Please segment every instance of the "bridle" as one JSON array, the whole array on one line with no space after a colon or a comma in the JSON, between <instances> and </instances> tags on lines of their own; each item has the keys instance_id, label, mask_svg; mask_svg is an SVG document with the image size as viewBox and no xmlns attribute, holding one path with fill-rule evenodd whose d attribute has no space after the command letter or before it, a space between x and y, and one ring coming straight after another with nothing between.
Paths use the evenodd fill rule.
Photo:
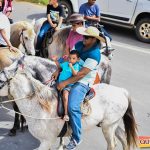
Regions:
<instances>
[{"instance_id":1,"label":"bridle","mask_svg":"<svg viewBox=\"0 0 150 150\"><path fill-rule=\"evenodd\" d=\"M14 77L8 78L4 70L3 69L0 73L0 74L3 73L6 79L6 81L1 81L0 79L0 83L3 83L1 87L0 85L0 91L7 83L9 86L9 83L13 78ZM16 73L17 69L17 67L15 71Z\"/></svg>"},{"instance_id":2,"label":"bridle","mask_svg":"<svg viewBox=\"0 0 150 150\"><path fill-rule=\"evenodd\" d=\"M20 38L22 38L22 42L24 42L22 44L25 50L25 53L29 55L30 55L32 54L28 54L28 51L25 44L23 36L23 31L24 31L26 30L22 30L20 34Z\"/></svg>"}]
</instances>

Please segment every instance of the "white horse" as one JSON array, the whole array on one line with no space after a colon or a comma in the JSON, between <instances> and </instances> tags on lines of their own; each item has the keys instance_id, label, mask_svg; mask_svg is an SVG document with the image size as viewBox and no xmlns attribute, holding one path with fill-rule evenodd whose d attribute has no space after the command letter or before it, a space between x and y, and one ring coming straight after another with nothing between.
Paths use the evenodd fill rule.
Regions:
<instances>
[{"instance_id":1,"label":"white horse","mask_svg":"<svg viewBox=\"0 0 150 150\"><path fill-rule=\"evenodd\" d=\"M0 90L7 95L9 90L9 94L13 96L14 100L24 96L24 100L16 101L20 111L24 114L28 125L29 130L34 137L40 140L41 143L38 150L50 150L51 146L56 139L62 128L64 124L63 120L58 118L57 111L57 93L55 89L49 87L44 85L39 81L33 78L31 74L26 69L24 70L20 69L16 72L17 67L19 62L15 62L10 67L6 68L0 72ZM132 109L131 100L129 94L125 89L105 84L98 84L93 86L97 95L91 100L89 102L91 106L92 110L90 115L82 118L82 125L85 130L97 125L97 124L101 123L102 130L105 138L107 142L107 150L115 150L116 142L116 136L122 144L124 150L129 150L131 146L133 150L136 145L137 136L136 131L137 128ZM125 128L125 132L119 125L119 124L123 118ZM20 84L23 80L25 84Z\"/></svg>"},{"instance_id":2,"label":"white horse","mask_svg":"<svg viewBox=\"0 0 150 150\"><path fill-rule=\"evenodd\" d=\"M18 21L20 22L13 23L11 26L11 36L10 40L13 46L16 47L21 50L24 54L31 55L35 55L35 51L34 44L36 33L35 35L34 26L35 21L34 21L31 23L30 23L26 21Z\"/></svg>"}]
</instances>

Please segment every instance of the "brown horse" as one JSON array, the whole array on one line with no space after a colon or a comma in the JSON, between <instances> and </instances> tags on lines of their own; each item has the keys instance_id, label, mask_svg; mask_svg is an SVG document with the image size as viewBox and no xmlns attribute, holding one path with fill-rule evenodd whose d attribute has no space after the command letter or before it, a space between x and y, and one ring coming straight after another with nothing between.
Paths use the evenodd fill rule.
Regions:
<instances>
[{"instance_id":1,"label":"brown horse","mask_svg":"<svg viewBox=\"0 0 150 150\"><path fill-rule=\"evenodd\" d=\"M34 45L35 38L36 34L35 36L34 26L34 22L30 23L26 21L20 21L18 22L17 22L11 25L11 35L10 40L13 46L18 48L24 53L28 55L35 55L35 52Z\"/></svg>"}]
</instances>

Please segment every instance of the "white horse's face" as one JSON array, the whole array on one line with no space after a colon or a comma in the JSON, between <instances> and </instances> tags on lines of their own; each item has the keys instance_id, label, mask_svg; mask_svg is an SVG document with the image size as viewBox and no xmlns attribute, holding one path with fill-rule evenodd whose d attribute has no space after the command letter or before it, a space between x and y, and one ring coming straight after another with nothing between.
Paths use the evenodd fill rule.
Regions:
<instances>
[{"instance_id":1,"label":"white horse's face","mask_svg":"<svg viewBox=\"0 0 150 150\"><path fill-rule=\"evenodd\" d=\"M34 44L35 37L36 35L34 31L34 28L30 29L24 30L20 33L20 41L23 46L25 50L25 53L27 53L27 55L35 55L35 51Z\"/></svg>"}]
</instances>

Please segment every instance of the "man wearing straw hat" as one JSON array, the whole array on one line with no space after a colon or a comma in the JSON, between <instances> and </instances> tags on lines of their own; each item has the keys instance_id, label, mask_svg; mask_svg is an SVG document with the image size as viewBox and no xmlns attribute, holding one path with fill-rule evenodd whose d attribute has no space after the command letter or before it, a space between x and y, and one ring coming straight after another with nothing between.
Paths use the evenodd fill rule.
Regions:
<instances>
[{"instance_id":1,"label":"man wearing straw hat","mask_svg":"<svg viewBox=\"0 0 150 150\"><path fill-rule=\"evenodd\" d=\"M66 145L66 149L68 150L72 150L76 148L81 142L81 119L82 113L81 115L80 105L83 101L86 94L90 89L90 88L93 84L96 76L97 70L96 70L99 63L100 63L101 57L99 44L100 40L104 42L104 39L100 36L100 33L98 29L94 27L91 26L87 28L82 27L78 27L76 31L80 34L83 35L83 41L79 42L75 45L76 50L80 53L80 58L84 61L83 68L78 72L76 76L70 78L58 84L57 87L60 90L67 86L68 84L75 83L71 90L69 95L68 110L70 118L70 122L72 130L72 136L70 141L68 145Z\"/></svg>"}]
</instances>

